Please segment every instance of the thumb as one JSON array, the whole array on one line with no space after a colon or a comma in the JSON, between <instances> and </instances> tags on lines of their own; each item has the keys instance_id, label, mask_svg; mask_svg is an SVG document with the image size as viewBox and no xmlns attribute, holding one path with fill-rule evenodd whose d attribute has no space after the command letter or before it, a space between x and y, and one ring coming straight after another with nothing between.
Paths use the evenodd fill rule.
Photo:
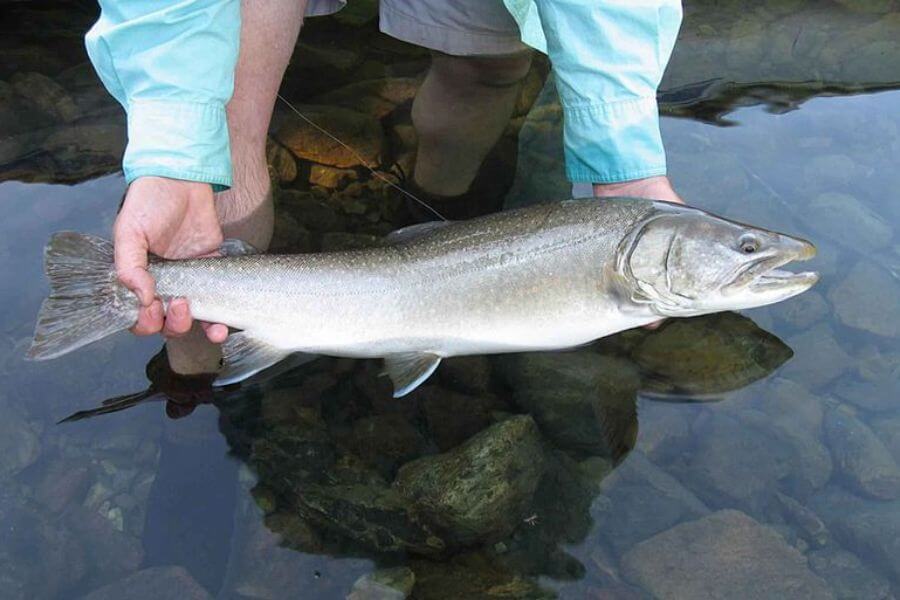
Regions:
<instances>
[{"instance_id":1,"label":"thumb","mask_svg":"<svg viewBox=\"0 0 900 600\"><path fill-rule=\"evenodd\" d=\"M118 278L124 285L135 293L144 307L150 306L155 297L155 284L152 277L147 270L148 262L148 244L146 238L142 233L117 229L114 236L115 264Z\"/></svg>"}]
</instances>

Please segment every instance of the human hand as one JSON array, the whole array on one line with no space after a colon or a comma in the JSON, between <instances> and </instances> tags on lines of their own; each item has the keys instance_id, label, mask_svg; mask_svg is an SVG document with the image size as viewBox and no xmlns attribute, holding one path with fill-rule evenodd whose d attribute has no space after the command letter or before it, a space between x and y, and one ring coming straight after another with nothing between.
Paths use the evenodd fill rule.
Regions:
<instances>
[{"instance_id":1,"label":"human hand","mask_svg":"<svg viewBox=\"0 0 900 600\"><path fill-rule=\"evenodd\" d=\"M182 298L173 299L165 312L161 301L155 296L155 283L148 270L148 252L170 259L197 257L214 253L222 243L223 237L215 208L213 193L210 184L157 177L140 177L131 183L113 229L116 267L119 280L137 295L141 304L138 321L131 331L138 335L151 335L159 332L168 337L182 336L191 329L192 321L187 300ZM222 343L228 335L227 326L220 324L204 324L207 336L212 342Z\"/></svg>"},{"instance_id":2,"label":"human hand","mask_svg":"<svg viewBox=\"0 0 900 600\"><path fill-rule=\"evenodd\" d=\"M684 202L674 190L667 176L655 176L642 179L606 184L593 184L594 197L632 197L652 199L684 204Z\"/></svg>"}]
</instances>

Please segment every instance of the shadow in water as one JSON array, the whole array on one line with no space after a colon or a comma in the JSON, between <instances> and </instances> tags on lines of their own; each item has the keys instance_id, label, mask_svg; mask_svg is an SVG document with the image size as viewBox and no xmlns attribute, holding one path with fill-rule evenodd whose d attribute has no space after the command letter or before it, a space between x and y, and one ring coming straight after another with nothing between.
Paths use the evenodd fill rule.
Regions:
<instances>
[{"instance_id":1,"label":"shadow in water","mask_svg":"<svg viewBox=\"0 0 900 600\"><path fill-rule=\"evenodd\" d=\"M451 597L473 597L499 585L512 585L529 598L540 593L539 575L570 582L586 577L585 558L566 549L595 531L614 550L663 530L686 515L663 510L624 524L597 501L612 478L627 486L642 485L651 466L637 455L623 472L617 469L635 446L639 428L638 397L679 402L714 401L772 373L792 356L790 347L746 318L730 312L698 318L669 321L659 331L631 330L574 351L457 358L442 364L435 382L402 399L393 399L376 362L326 358L240 388L212 389L209 378L174 376L161 352L146 367L151 386L143 393L112 399L96 410L78 412L66 421L101 415L148 401L164 401L169 418L188 417L198 404L213 404L220 411L219 428L232 454L255 473L251 493L268 529L279 536L281 546L309 555L368 558L381 568L411 569L423 598L431 588ZM234 591L264 572L258 554L248 563L237 558L254 537L238 530L232 543L225 587ZM591 570L591 585L618 588L626 585L603 567ZM183 525L157 522L154 530L183 530ZM219 529L231 532L231 518L223 513ZM197 567L197 578L209 581L208 567ZM189 460L191 448L180 447L182 460ZM215 525L206 518L199 520L207 530ZM171 560L172 548L158 551ZM215 571L226 571L222 556ZM210 537L183 535L179 539Z\"/></svg>"}]
</instances>

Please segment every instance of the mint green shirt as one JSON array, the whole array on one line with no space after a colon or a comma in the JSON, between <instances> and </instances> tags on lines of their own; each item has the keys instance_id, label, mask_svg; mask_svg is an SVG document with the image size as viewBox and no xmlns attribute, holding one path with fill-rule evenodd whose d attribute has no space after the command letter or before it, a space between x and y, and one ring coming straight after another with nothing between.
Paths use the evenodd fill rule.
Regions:
<instances>
[{"instance_id":1,"label":"mint green shirt","mask_svg":"<svg viewBox=\"0 0 900 600\"><path fill-rule=\"evenodd\" d=\"M127 181L150 175L205 182L221 189L233 183L225 105L231 96L240 35L240 0L100 0L101 16L85 37L89 57L107 89L124 107L128 116L128 143L122 165ZM567 175L572 181L601 183L631 180L666 173L665 155L659 131L656 91L675 42L681 19L680 0L504 0L508 9L519 24L524 42L550 55L564 114L564 141Z\"/></svg>"}]
</instances>

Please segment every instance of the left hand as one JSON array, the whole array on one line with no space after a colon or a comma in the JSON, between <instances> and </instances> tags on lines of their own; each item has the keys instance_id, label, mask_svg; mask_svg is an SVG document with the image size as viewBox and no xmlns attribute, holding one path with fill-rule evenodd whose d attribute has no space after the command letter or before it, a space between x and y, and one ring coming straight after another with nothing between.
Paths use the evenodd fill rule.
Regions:
<instances>
[{"instance_id":1,"label":"left hand","mask_svg":"<svg viewBox=\"0 0 900 600\"><path fill-rule=\"evenodd\" d=\"M632 197L652 199L683 204L685 203L674 190L667 176L655 176L642 179L605 184L593 184L593 192L595 197Z\"/></svg>"}]
</instances>

